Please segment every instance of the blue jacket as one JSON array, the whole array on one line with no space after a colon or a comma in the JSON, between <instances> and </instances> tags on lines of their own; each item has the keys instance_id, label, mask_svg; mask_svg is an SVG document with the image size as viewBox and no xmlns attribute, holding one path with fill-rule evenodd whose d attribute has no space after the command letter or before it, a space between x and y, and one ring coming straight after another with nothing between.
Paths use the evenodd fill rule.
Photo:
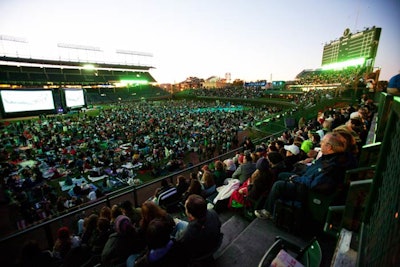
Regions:
<instances>
[{"instance_id":1,"label":"blue jacket","mask_svg":"<svg viewBox=\"0 0 400 267\"><path fill-rule=\"evenodd\" d=\"M338 185L344 183L345 174L347 170L354 168L357 166L355 157L349 153L333 153L335 154L324 155L319 158L315 163L307 167L306 172L301 176L299 176L293 179L296 182L303 184L308 188L315 189L329 190L336 189Z\"/></svg>"}]
</instances>

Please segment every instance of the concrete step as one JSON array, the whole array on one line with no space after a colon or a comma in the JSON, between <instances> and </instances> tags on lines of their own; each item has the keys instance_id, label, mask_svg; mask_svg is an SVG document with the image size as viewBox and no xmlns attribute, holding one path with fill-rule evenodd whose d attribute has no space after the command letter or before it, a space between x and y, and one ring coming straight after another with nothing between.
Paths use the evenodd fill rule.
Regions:
<instances>
[{"instance_id":1,"label":"concrete step","mask_svg":"<svg viewBox=\"0 0 400 267\"><path fill-rule=\"evenodd\" d=\"M236 232L236 237L227 244L216 258L216 267L224 267L228 266L233 267L245 267L257 266L266 251L274 242L276 236L282 236L294 241L299 244L305 244L305 241L291 235L279 229L269 220L263 220L256 218L245 229Z\"/></svg>"},{"instance_id":2,"label":"concrete step","mask_svg":"<svg viewBox=\"0 0 400 267\"><path fill-rule=\"evenodd\" d=\"M239 234L249 225L249 221L237 214L233 214L228 220L224 222L221 228L221 232L224 234L222 243L220 247L214 254L214 258L216 259L222 255L229 244L231 244L234 239L236 239Z\"/></svg>"}]
</instances>

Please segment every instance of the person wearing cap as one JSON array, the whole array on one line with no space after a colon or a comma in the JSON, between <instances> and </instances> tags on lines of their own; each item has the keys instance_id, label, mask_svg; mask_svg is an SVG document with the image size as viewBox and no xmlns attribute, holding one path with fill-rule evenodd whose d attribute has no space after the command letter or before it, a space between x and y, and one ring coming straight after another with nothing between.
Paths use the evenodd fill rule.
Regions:
<instances>
[{"instance_id":1,"label":"person wearing cap","mask_svg":"<svg viewBox=\"0 0 400 267\"><path fill-rule=\"evenodd\" d=\"M387 89L387 93L392 95L396 95L396 96L400 95L400 73L390 78Z\"/></svg>"},{"instance_id":2,"label":"person wearing cap","mask_svg":"<svg viewBox=\"0 0 400 267\"><path fill-rule=\"evenodd\" d=\"M289 145L284 145L284 148L286 152L286 157L285 155L284 162L286 167L286 171L291 171L294 169L294 165L300 160L300 149L297 145L293 144Z\"/></svg>"},{"instance_id":3,"label":"person wearing cap","mask_svg":"<svg viewBox=\"0 0 400 267\"><path fill-rule=\"evenodd\" d=\"M272 218L273 216L275 201L279 199L292 200L298 200L298 192L304 192L304 190L311 190L326 194L330 194L334 192L340 184L344 183L345 172L350 169L355 168L357 164L355 158L349 153L347 153L346 141L340 134L328 132L321 141L321 150L322 156L316 160L314 164L308 166L304 174L300 176L296 175L292 175L286 180L279 180L274 183L265 206L263 210L256 210L255 215L260 218Z\"/></svg>"}]
</instances>

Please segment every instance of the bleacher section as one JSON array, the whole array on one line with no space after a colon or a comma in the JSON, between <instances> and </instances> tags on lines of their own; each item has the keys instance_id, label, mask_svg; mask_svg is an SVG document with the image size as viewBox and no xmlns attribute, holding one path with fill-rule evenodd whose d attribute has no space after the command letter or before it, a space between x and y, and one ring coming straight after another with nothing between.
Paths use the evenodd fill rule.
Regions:
<instances>
[{"instance_id":1,"label":"bleacher section","mask_svg":"<svg viewBox=\"0 0 400 267\"><path fill-rule=\"evenodd\" d=\"M92 69L86 69L84 62L66 62L17 58L0 57L0 84L16 85L23 86L41 86L50 84L55 85L88 85L109 84L125 80L131 80L133 85L135 80L145 81L149 83L157 82L148 71L151 67L125 65L107 64L95 64L96 68ZM11 66L9 62L13 64Z\"/></svg>"}]
</instances>

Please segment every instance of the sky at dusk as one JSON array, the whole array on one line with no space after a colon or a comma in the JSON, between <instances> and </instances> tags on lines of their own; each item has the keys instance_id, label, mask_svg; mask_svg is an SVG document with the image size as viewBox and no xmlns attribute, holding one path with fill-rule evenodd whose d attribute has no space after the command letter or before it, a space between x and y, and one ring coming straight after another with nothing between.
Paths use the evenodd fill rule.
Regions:
<instances>
[{"instance_id":1,"label":"sky at dusk","mask_svg":"<svg viewBox=\"0 0 400 267\"><path fill-rule=\"evenodd\" d=\"M15 55L36 58L96 60L110 62L124 62L154 66L150 72L159 83L171 83L183 81L190 76L205 78L212 76L225 77L225 73L231 73L231 78L252 81L264 79L269 80L293 80L298 73L305 69L313 69L321 66L323 45L339 38L347 27L354 33L373 26L382 28L381 36L375 63L375 67L381 68L380 80L387 80L400 71L400 0L282 0L278 1L258 0L106 0L0 0L0 35L4 37L0 41L0 55ZM60 43L95 48L102 51L88 51L58 47ZM138 51L153 55L153 57L132 55L116 54L116 50Z\"/></svg>"}]
</instances>

